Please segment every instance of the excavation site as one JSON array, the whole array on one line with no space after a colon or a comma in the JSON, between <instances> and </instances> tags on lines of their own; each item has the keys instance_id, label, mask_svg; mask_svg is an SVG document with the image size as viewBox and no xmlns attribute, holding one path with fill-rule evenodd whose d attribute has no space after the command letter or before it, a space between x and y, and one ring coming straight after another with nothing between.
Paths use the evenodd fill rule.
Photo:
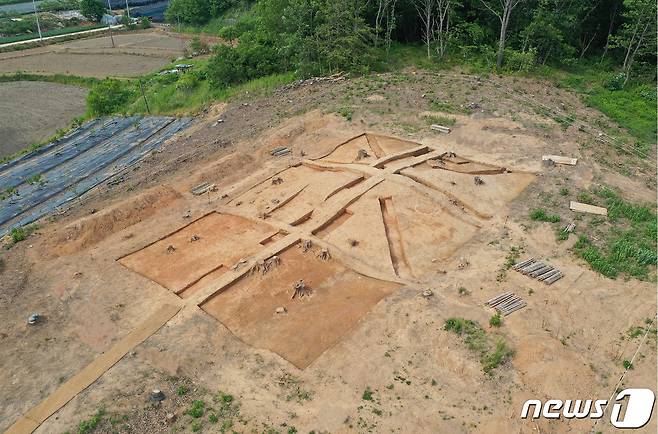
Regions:
<instances>
[{"instance_id":1,"label":"excavation site","mask_svg":"<svg viewBox=\"0 0 658 434\"><path fill-rule=\"evenodd\" d=\"M183 432L300 433L436 432L441 433L527 433L614 432L609 404L602 419L531 416L520 417L526 401L609 399L616 390L645 389L656 382L655 285L654 247L645 242L655 228L655 167L615 148L596 129L608 119L562 89L531 79L442 74L411 70L360 77L300 80L260 95L248 88L195 114L152 116L110 116L83 123L48 144L0 163L2 255L0 265L0 358L0 429L8 433L160 433ZM581 119L566 127L559 120L561 103ZM655 432L655 414L638 432ZM441 97L451 108L429 101Z\"/></svg>"}]
</instances>

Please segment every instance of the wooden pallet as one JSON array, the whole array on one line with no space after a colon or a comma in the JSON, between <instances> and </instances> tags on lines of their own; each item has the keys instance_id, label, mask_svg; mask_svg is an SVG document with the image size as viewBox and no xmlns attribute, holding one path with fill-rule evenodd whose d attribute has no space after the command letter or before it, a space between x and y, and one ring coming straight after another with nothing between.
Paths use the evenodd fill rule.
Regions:
<instances>
[{"instance_id":1,"label":"wooden pallet","mask_svg":"<svg viewBox=\"0 0 658 434\"><path fill-rule=\"evenodd\" d=\"M496 311L504 316L506 316L512 313L525 307L527 304L524 300L514 294L510 292L505 292L487 301L484 305L494 308Z\"/></svg>"},{"instance_id":2,"label":"wooden pallet","mask_svg":"<svg viewBox=\"0 0 658 434\"><path fill-rule=\"evenodd\" d=\"M561 279L564 275L560 270L546 263L539 261L534 258L529 258L514 265L513 269L521 273L544 283L550 285Z\"/></svg>"}]
</instances>

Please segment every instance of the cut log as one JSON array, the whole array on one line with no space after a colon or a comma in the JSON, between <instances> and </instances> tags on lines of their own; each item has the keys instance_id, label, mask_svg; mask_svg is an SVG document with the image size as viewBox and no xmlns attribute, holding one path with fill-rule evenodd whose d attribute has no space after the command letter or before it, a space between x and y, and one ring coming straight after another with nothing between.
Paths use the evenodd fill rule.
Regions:
<instances>
[{"instance_id":1,"label":"cut log","mask_svg":"<svg viewBox=\"0 0 658 434\"><path fill-rule=\"evenodd\" d=\"M448 127L443 126L435 124L433 124L429 127L433 130L441 132L446 134L451 132L451 129Z\"/></svg>"},{"instance_id":2,"label":"cut log","mask_svg":"<svg viewBox=\"0 0 658 434\"><path fill-rule=\"evenodd\" d=\"M518 263L513 266L514 269L517 270L524 267L529 265L535 261L535 259L534 258L530 258L528 259Z\"/></svg>"}]
</instances>

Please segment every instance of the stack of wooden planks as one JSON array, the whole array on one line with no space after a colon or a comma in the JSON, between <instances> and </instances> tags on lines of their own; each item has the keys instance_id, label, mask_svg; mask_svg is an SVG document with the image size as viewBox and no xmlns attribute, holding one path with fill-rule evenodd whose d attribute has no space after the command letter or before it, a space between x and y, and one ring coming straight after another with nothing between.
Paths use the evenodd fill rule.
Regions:
<instances>
[{"instance_id":1,"label":"stack of wooden planks","mask_svg":"<svg viewBox=\"0 0 658 434\"><path fill-rule=\"evenodd\" d=\"M550 285L562 278L564 275L560 270L546 263L539 261L534 258L530 258L514 265L513 269L523 274L531 277L543 282L548 285Z\"/></svg>"},{"instance_id":2,"label":"stack of wooden planks","mask_svg":"<svg viewBox=\"0 0 658 434\"><path fill-rule=\"evenodd\" d=\"M487 301L484 305L494 308L498 312L504 316L506 316L514 312L523 308L527 305L525 301L511 292L505 292Z\"/></svg>"}]
</instances>

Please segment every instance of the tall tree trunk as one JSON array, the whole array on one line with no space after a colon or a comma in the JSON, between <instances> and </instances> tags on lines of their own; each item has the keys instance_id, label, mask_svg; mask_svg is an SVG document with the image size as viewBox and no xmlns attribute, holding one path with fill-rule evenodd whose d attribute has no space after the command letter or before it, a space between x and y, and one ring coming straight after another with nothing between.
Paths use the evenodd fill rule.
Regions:
<instances>
[{"instance_id":1,"label":"tall tree trunk","mask_svg":"<svg viewBox=\"0 0 658 434\"><path fill-rule=\"evenodd\" d=\"M501 70L504 58L504 53L506 38L506 34L509 16L506 9L502 19L501 20L501 26L497 58L496 67Z\"/></svg>"},{"instance_id":2,"label":"tall tree trunk","mask_svg":"<svg viewBox=\"0 0 658 434\"><path fill-rule=\"evenodd\" d=\"M608 33L607 35L606 42L603 53L601 57L601 61L602 63L608 51L610 43L610 39L614 25L614 20L616 16L618 5L619 4L615 3L611 15Z\"/></svg>"}]
</instances>

